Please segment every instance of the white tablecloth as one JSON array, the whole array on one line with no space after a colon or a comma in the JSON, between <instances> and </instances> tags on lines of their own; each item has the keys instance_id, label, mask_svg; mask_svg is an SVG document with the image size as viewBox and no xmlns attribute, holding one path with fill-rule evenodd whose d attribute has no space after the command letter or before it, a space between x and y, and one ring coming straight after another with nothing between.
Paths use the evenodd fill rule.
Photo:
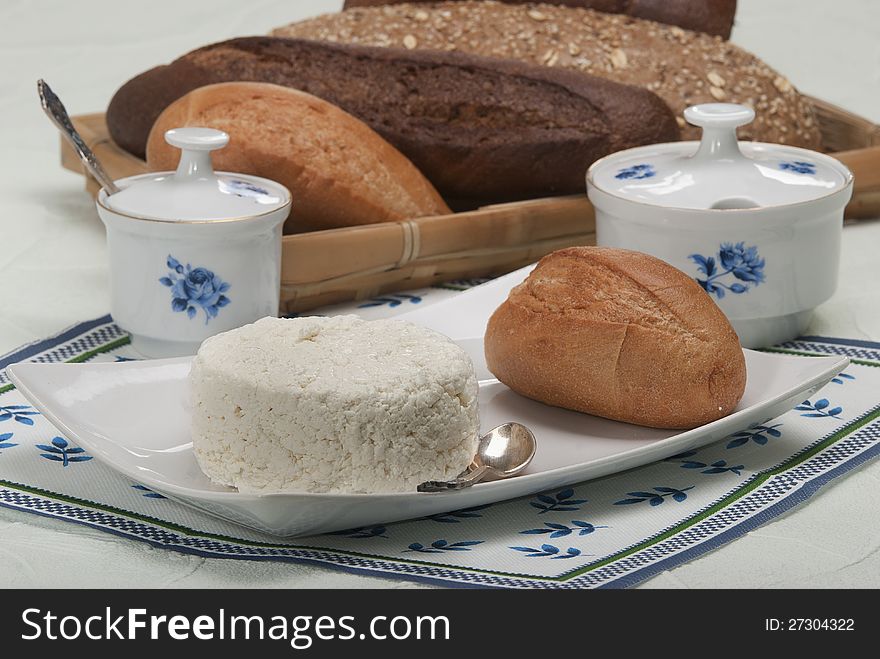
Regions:
<instances>
[{"instance_id":1,"label":"white tablecloth","mask_svg":"<svg viewBox=\"0 0 880 659\"><path fill-rule=\"evenodd\" d=\"M256 0L246 3L221 0L135 2L22 0L0 5L0 23L5 26L0 65L2 76L0 139L0 353L55 332L80 320L101 316L109 310L107 270L103 228L82 188L82 179L59 168L57 134L38 108L34 80L44 76L74 114L101 110L123 80L203 44L235 36L265 33L274 26L340 7L339 0ZM406 587L414 584L341 573L312 566L202 558L162 550L67 523L0 508L0 587L122 586L139 587ZM880 578L880 462L847 475L796 511L699 559L649 580L643 587L879 587ZM764 57L803 90L880 122L880 4L871 0L837 0L834 4L783 0L741 0L733 41ZM880 224L877 220L845 228L840 287L834 298L819 309L809 333L880 341Z\"/></svg>"}]
</instances>

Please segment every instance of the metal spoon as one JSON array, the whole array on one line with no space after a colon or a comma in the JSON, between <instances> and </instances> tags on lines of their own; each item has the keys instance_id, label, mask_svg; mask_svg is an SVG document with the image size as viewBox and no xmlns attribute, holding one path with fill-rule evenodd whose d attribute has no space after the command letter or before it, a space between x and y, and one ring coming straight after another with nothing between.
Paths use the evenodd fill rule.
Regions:
<instances>
[{"instance_id":1,"label":"metal spoon","mask_svg":"<svg viewBox=\"0 0 880 659\"><path fill-rule=\"evenodd\" d=\"M108 195L114 194L120 190L103 168L95 155L79 134L73 125L65 108L61 101L44 80L40 79L37 83L37 87L43 109L77 153L85 167L104 189Z\"/></svg>"},{"instance_id":2,"label":"metal spoon","mask_svg":"<svg viewBox=\"0 0 880 659\"><path fill-rule=\"evenodd\" d=\"M446 481L427 481L417 486L417 492L435 492L460 489L469 487L489 476L499 479L507 478L518 474L530 463L536 452L537 444L533 433L524 425L512 421L494 428L480 438L476 456L470 469L454 480Z\"/></svg>"}]
</instances>

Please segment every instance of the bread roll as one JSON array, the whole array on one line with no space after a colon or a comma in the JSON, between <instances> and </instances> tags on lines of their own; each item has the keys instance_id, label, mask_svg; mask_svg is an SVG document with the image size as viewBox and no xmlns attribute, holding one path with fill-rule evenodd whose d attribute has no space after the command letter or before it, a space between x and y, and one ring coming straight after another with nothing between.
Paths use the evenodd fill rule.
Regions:
<instances>
[{"instance_id":1,"label":"bread roll","mask_svg":"<svg viewBox=\"0 0 880 659\"><path fill-rule=\"evenodd\" d=\"M557 251L543 258L525 281L511 291L508 298L490 317L485 338L485 352L488 368L507 386L525 396L553 405L629 423L660 428L689 429L731 414L743 394L746 380L745 362L738 338L724 314L693 279L660 259L633 251L598 247L575 247Z\"/></svg>"},{"instance_id":2,"label":"bread roll","mask_svg":"<svg viewBox=\"0 0 880 659\"><path fill-rule=\"evenodd\" d=\"M717 35L725 39L729 38L733 23L737 4L736 0L553 0L551 4L592 9L608 13L624 14L635 17L647 19L713 35ZM410 3L421 4L433 2L437 0L345 0L344 8ZM501 0L507 4L536 4L531 0Z\"/></svg>"},{"instance_id":3,"label":"bread roll","mask_svg":"<svg viewBox=\"0 0 880 659\"><path fill-rule=\"evenodd\" d=\"M411 162L362 122L329 103L306 93L275 85L260 83L222 83L196 89L167 107L154 124L147 143L147 163L153 170L170 170L176 167L180 152L165 142L164 134L168 129L184 126L205 126L226 131L230 136L229 146L212 154L215 169L256 175L279 181L292 192L292 211L285 227L286 232L312 230L408 219L427 215L448 213L449 209L436 191Z\"/></svg>"},{"instance_id":4,"label":"bread roll","mask_svg":"<svg viewBox=\"0 0 880 659\"><path fill-rule=\"evenodd\" d=\"M121 87L108 108L108 123L115 141L135 150L164 106L193 88L226 80L266 80L311 93L363 120L411 160L445 197L482 203L565 194L584 194L584 175L590 163L611 152L643 144L678 140L679 130L671 111L655 93L570 71L454 53L413 52L405 50L349 46L302 40L250 36L208 46L183 56L170 65L146 72Z\"/></svg>"},{"instance_id":5,"label":"bread roll","mask_svg":"<svg viewBox=\"0 0 880 659\"><path fill-rule=\"evenodd\" d=\"M627 84L645 87L663 98L680 122L683 139L699 139L700 129L686 125L681 114L689 105L722 101L751 105L758 115L753 123L739 129L739 138L792 145L816 150L821 148L821 137L810 101L799 94L790 82L755 56L729 42L677 27L622 15L549 4L514 5L470 0L357 8L305 20L274 31L275 36L314 39L353 44L433 50L449 50L492 57L514 59L555 68L572 69Z\"/></svg>"}]
</instances>

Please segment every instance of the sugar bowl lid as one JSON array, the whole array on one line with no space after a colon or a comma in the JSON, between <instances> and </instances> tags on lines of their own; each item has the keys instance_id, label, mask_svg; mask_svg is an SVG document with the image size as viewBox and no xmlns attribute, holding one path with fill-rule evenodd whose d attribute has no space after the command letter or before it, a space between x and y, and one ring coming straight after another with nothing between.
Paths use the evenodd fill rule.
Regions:
<instances>
[{"instance_id":1,"label":"sugar bowl lid","mask_svg":"<svg viewBox=\"0 0 880 659\"><path fill-rule=\"evenodd\" d=\"M267 214L289 204L291 197L286 187L262 177L213 171L210 152L225 147L229 141L229 135L223 131L200 127L186 127L168 130L164 136L167 143L182 150L176 172L161 172L132 177L117 182L122 190L101 200L112 211L137 218L177 222L211 221L241 219Z\"/></svg>"},{"instance_id":2,"label":"sugar bowl lid","mask_svg":"<svg viewBox=\"0 0 880 659\"><path fill-rule=\"evenodd\" d=\"M767 208L817 200L846 188L852 182L852 174L844 165L832 157L802 148L763 143L737 141L736 128L751 122L756 115L751 107L735 104L713 103L691 106L685 110L684 117L691 124L702 127L701 142L683 142L654 145L624 150L593 163L587 174L588 187L630 201L669 208L711 210Z\"/></svg>"}]
</instances>

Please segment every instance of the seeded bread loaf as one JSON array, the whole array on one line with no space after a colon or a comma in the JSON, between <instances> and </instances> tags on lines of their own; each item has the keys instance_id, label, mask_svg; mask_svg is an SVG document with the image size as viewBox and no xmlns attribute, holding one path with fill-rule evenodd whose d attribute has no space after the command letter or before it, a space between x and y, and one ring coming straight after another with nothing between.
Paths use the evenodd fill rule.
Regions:
<instances>
[{"instance_id":1,"label":"seeded bread loaf","mask_svg":"<svg viewBox=\"0 0 880 659\"><path fill-rule=\"evenodd\" d=\"M167 66L152 70L130 81L116 93L107 114L112 137L123 147L136 153L162 108L191 89L220 80L260 80L283 84L314 94L361 119L409 158L446 197L484 203L583 192L585 171L592 161L609 153L636 145L677 140L680 132L669 108L654 93L581 73L461 54L350 46L302 40L256 37L236 39L199 49ZM292 133L300 129L294 122L288 127Z\"/></svg>"},{"instance_id":2,"label":"seeded bread loaf","mask_svg":"<svg viewBox=\"0 0 880 659\"><path fill-rule=\"evenodd\" d=\"M691 30L719 36L725 39L729 38L736 11L736 0L554 0L551 4L592 9L608 13L623 14L678 26ZM344 8L400 4L408 0L345 0ZM501 0L508 4L534 4L527 0ZM437 0L409 0L414 3L431 3Z\"/></svg>"},{"instance_id":3,"label":"seeded bread loaf","mask_svg":"<svg viewBox=\"0 0 880 659\"><path fill-rule=\"evenodd\" d=\"M741 138L820 149L821 137L810 103L793 88L789 81L749 53L721 39L646 20L578 8L540 4L513 5L471 0L465 1L355 8L336 14L326 14L275 30L274 35L389 47L457 51L542 64L549 67L572 69L652 90L665 100L679 120L683 139L698 139L700 130L686 125L680 115L687 106L699 103L723 101L749 104L758 112L755 122L739 130Z\"/></svg>"},{"instance_id":4,"label":"seeded bread loaf","mask_svg":"<svg viewBox=\"0 0 880 659\"><path fill-rule=\"evenodd\" d=\"M448 213L449 209L432 186L406 158L362 122L329 103L306 93L271 84L238 82L210 85L196 89L169 105L155 122L147 143L147 163L154 171L171 170L176 167L180 152L165 142L164 133L169 129L184 126L205 126L226 131L231 136L228 146L211 154L217 170L247 173L273 179L288 187L292 194L292 211L284 230L303 231L408 219L427 215Z\"/></svg>"},{"instance_id":5,"label":"seeded bread loaf","mask_svg":"<svg viewBox=\"0 0 880 659\"><path fill-rule=\"evenodd\" d=\"M691 428L730 414L742 396L746 380L745 361L737 336L725 316L693 279L659 259L633 251L595 247L577 247L557 251L543 258L525 281L511 291L508 298L490 317L485 337L485 354L489 370L514 391L545 403L634 424L664 428Z\"/></svg>"}]
</instances>

